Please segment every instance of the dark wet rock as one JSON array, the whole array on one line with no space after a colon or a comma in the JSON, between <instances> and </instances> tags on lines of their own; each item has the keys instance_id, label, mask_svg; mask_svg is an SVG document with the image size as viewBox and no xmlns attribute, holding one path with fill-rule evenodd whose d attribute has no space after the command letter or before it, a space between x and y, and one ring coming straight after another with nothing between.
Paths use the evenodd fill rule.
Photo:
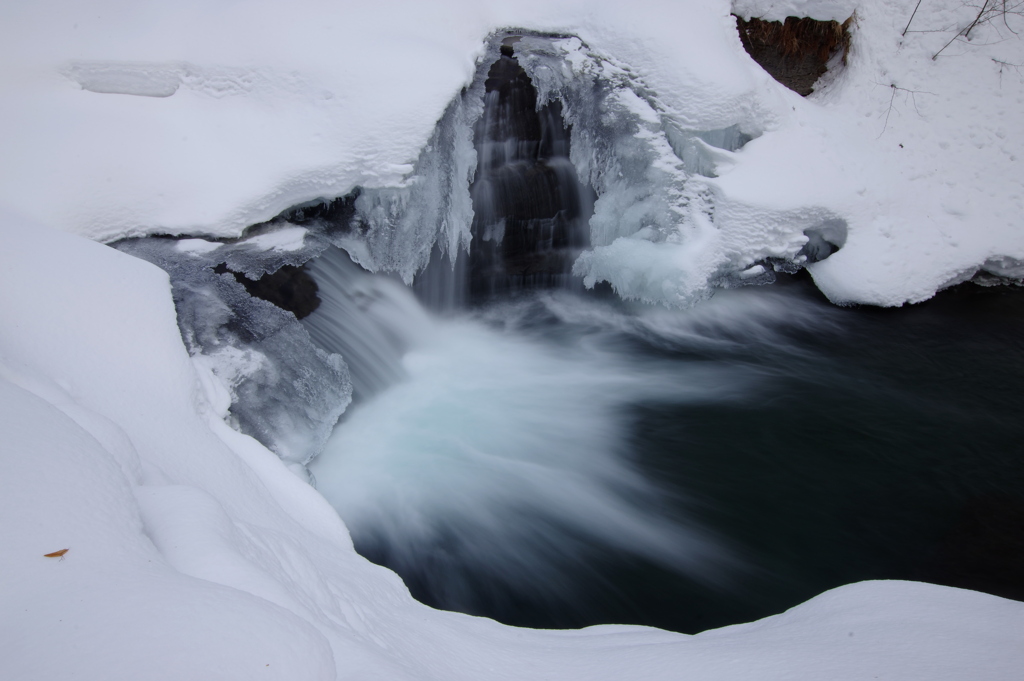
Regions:
<instances>
[{"instance_id":1,"label":"dark wet rock","mask_svg":"<svg viewBox=\"0 0 1024 681\"><path fill-rule=\"evenodd\" d=\"M244 286L249 295L260 298L294 314L297 319L302 319L317 309L320 304L317 285L304 266L294 266L286 265L274 272L263 276L257 280L250 279L243 274L229 270L226 265L222 264L215 268L216 273L231 272L237 281Z\"/></svg>"}]
</instances>

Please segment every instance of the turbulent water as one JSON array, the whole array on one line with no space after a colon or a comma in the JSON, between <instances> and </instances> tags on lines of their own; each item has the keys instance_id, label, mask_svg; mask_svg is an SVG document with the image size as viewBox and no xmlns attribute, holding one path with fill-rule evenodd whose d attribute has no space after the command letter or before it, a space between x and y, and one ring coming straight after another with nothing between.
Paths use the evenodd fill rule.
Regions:
<instances>
[{"instance_id":1,"label":"turbulent water","mask_svg":"<svg viewBox=\"0 0 1024 681\"><path fill-rule=\"evenodd\" d=\"M311 266L324 302L304 323L327 350L347 351L357 399L312 467L320 490L342 514L361 553L400 572L417 598L434 605L532 626L576 626L604 622L639 622L688 632L772 614L838 584L869 578L915 578L999 590L999 556L1013 536L995 531L979 539L968 524L1019 520L1024 479L1018 399L1014 387L1024 375L1021 295L986 290L947 311L942 301L907 311L842 310L828 305L801 284L724 292L688 311L624 304L610 297L561 291L538 292L447 316L431 315L398 282L361 272L338 250ZM995 307L988 313L975 311L979 299ZM344 337L370 339L360 350ZM962 565L966 550L979 565ZM360 382L361 372L381 378Z\"/></svg>"}]
</instances>

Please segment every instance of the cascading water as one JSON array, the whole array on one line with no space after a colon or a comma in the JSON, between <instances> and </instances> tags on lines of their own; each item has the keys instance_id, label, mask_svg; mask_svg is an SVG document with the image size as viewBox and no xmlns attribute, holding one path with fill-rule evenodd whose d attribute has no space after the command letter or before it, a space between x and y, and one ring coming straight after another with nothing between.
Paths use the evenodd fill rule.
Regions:
<instances>
[{"instance_id":1,"label":"cascading water","mask_svg":"<svg viewBox=\"0 0 1024 681\"><path fill-rule=\"evenodd\" d=\"M511 39L501 46L501 55L488 72L483 114L474 126L474 140L478 155L477 175L470 188L474 212L472 231L474 242L469 258L471 294L475 297L491 297L500 292L572 285L571 266L583 248L589 246L589 218L593 211L593 191L581 184L569 157L569 131L563 126L561 106L557 100L538 108L536 91L528 75L515 58Z\"/></svg>"},{"instance_id":2,"label":"cascading water","mask_svg":"<svg viewBox=\"0 0 1024 681\"><path fill-rule=\"evenodd\" d=\"M1011 566L1021 559L1016 521L1024 520L1024 467L1015 383L1021 379L1021 295L988 293L991 312L977 311L977 303L882 313L832 308L801 286L727 291L687 312L633 305L569 291L542 292L444 317L381 314L381 310L418 309L410 291L388 280L385 293L339 324L355 335L409 338L405 352L390 355L402 377L367 401L358 400L343 417L321 455L310 464L322 493L339 510L360 553L399 572L417 598L429 604L527 626L560 627L629 621L692 632L778 613L834 586L863 579L921 579L1024 598ZM334 297L352 294L333 288L326 273L340 266L369 281L374 279L334 250L311 266L325 303L304 322L312 330Z\"/></svg>"},{"instance_id":3,"label":"cascading water","mask_svg":"<svg viewBox=\"0 0 1024 681\"><path fill-rule=\"evenodd\" d=\"M500 47L500 55L490 68L484 83L484 109L472 129L477 162L475 177L469 188L474 213L471 226L472 244L468 257L454 264L435 247L429 267L417 276L414 286L418 296L432 309L450 311L470 302L481 302L512 293L540 288L582 288L580 278L571 275L574 261L590 243L589 220L593 212L594 191L580 181L570 158L570 131L564 126L561 105L557 100L538 107L536 91L529 76L513 55L516 38L507 38Z\"/></svg>"},{"instance_id":4,"label":"cascading water","mask_svg":"<svg viewBox=\"0 0 1024 681\"><path fill-rule=\"evenodd\" d=\"M516 601L534 600L537 608L554 612L579 608L578 576L600 561L602 553L623 553L710 584L722 584L734 559L684 514L685 500L675 498L676 515L664 513L662 491L639 475L624 456L629 404L656 401L714 400L735 392L743 380L695 366L632 359L614 346L605 347L599 334L554 344L542 334L504 333L493 324L549 324L555 319L542 309L498 306L488 309L489 318L428 319L421 312L403 317L378 312L414 308L415 299L398 285L380 288L388 297L369 296L361 306L335 305L371 284L337 286L341 269L372 283L374 275L356 273L344 253L335 250L311 266L321 288L322 307L305 321L314 339L338 331L366 338L414 338L403 354L356 349L350 362L398 360L391 373L403 377L370 401L351 408L318 459L311 463L320 491L339 510L361 552L397 570L422 600L447 608L492 615L508 614ZM352 368L358 401L360 370ZM345 317L326 317L345 308Z\"/></svg>"}]
</instances>

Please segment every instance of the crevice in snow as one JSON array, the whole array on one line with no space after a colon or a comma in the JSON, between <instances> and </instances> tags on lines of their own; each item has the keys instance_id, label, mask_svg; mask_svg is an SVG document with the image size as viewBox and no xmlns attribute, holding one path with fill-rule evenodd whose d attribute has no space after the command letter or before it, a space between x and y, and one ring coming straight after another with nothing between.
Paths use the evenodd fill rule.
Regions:
<instances>
[{"instance_id":1,"label":"crevice in snow","mask_svg":"<svg viewBox=\"0 0 1024 681\"><path fill-rule=\"evenodd\" d=\"M824 220L820 225L806 229L802 232L809 238L807 242L798 253L798 259L802 258L805 263L814 263L826 259L844 246L848 235L848 225L843 219L835 218Z\"/></svg>"}]
</instances>

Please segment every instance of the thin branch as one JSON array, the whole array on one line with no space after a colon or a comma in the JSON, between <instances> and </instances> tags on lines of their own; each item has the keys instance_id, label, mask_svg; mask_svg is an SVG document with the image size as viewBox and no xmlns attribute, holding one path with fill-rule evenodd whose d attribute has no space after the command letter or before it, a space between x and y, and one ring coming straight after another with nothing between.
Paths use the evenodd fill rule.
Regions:
<instances>
[{"instance_id":1,"label":"thin branch","mask_svg":"<svg viewBox=\"0 0 1024 681\"><path fill-rule=\"evenodd\" d=\"M991 0L985 0L985 1L978 13L970 25L956 34L937 52L933 55L932 60L936 60L939 55L958 38L962 36L966 38L968 37L971 31L981 20L990 1Z\"/></svg>"},{"instance_id":2,"label":"thin branch","mask_svg":"<svg viewBox=\"0 0 1024 681\"><path fill-rule=\"evenodd\" d=\"M905 37L910 26L923 0L918 0L917 4L906 26L901 35ZM1004 5L1006 1L1004 0Z\"/></svg>"},{"instance_id":3,"label":"thin branch","mask_svg":"<svg viewBox=\"0 0 1024 681\"><path fill-rule=\"evenodd\" d=\"M1007 19L1007 13L1019 8L1020 3L1016 6L1010 8L1010 10L1007 9L1007 0L1002 0L1002 18L1004 25L1009 31L1015 35L1018 35L1017 31L1014 31L1009 25Z\"/></svg>"},{"instance_id":4,"label":"thin branch","mask_svg":"<svg viewBox=\"0 0 1024 681\"><path fill-rule=\"evenodd\" d=\"M886 129L889 118L894 108L894 102L895 96L898 91L903 91L909 95L915 109L920 117L921 113L916 102L916 94L926 94L935 95L936 93L925 91L912 90L907 88L899 87L893 83L889 85L892 90L890 101L885 117L885 121L883 125L883 129L879 135L879 139L883 135Z\"/></svg>"},{"instance_id":5,"label":"thin branch","mask_svg":"<svg viewBox=\"0 0 1024 681\"><path fill-rule=\"evenodd\" d=\"M936 60L939 55L951 44L958 38L959 38L961 34L957 33L937 52L932 56L932 60Z\"/></svg>"},{"instance_id":6,"label":"thin branch","mask_svg":"<svg viewBox=\"0 0 1024 681\"><path fill-rule=\"evenodd\" d=\"M1021 75L1020 67L1024 67L1024 64L1016 64L992 58L993 62L999 65L999 74L1000 88L1002 83L1002 77L1004 69L1011 68Z\"/></svg>"},{"instance_id":7,"label":"thin branch","mask_svg":"<svg viewBox=\"0 0 1024 681\"><path fill-rule=\"evenodd\" d=\"M984 14L990 0L985 0L978 14L973 21L964 34L964 37L969 39L970 33L973 29L979 22Z\"/></svg>"},{"instance_id":8,"label":"thin branch","mask_svg":"<svg viewBox=\"0 0 1024 681\"><path fill-rule=\"evenodd\" d=\"M883 135L887 127L888 120L890 115L893 108L893 104L895 96L897 90L896 86L893 84L889 86L892 88L892 93L888 109L886 113L883 129L879 135L879 139Z\"/></svg>"}]
</instances>

